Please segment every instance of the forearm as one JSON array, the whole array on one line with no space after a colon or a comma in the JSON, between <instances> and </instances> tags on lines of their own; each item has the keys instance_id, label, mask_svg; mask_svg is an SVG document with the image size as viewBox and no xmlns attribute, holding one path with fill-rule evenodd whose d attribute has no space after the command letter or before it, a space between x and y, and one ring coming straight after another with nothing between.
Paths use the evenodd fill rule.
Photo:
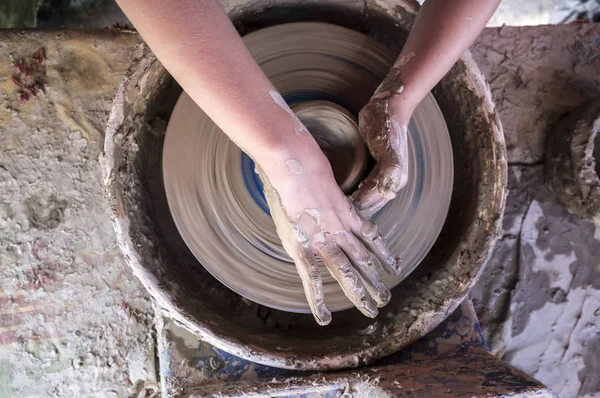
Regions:
<instances>
[{"instance_id":1,"label":"forearm","mask_svg":"<svg viewBox=\"0 0 600 398\"><path fill-rule=\"evenodd\" d=\"M420 10L404 47L395 64L403 87L402 93L395 100L398 105L405 108L411 113L418 104L425 96L450 69L481 32L499 4L499 0L426 0Z\"/></svg>"},{"instance_id":2,"label":"forearm","mask_svg":"<svg viewBox=\"0 0 600 398\"><path fill-rule=\"evenodd\" d=\"M294 120L272 97L274 88L254 60L221 7L216 0L179 0L175 2L160 0L116 0L161 62L190 96L225 133L255 160L265 163L269 160L263 158L286 149L309 145L318 148L310 136L310 141L294 135Z\"/></svg>"}]
</instances>

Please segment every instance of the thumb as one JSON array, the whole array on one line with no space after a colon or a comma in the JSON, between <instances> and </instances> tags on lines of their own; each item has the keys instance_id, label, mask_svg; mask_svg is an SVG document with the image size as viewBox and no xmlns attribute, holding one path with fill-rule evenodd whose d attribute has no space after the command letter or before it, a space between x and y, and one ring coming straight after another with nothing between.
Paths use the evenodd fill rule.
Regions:
<instances>
[{"instance_id":1,"label":"thumb","mask_svg":"<svg viewBox=\"0 0 600 398\"><path fill-rule=\"evenodd\" d=\"M406 168L395 162L385 163L380 163L376 164L372 171L364 181L362 181L356 191L352 194L351 198L360 215L365 219L369 219L388 203L387 202L396 197L396 193L406 185L408 174Z\"/></svg>"}]
</instances>

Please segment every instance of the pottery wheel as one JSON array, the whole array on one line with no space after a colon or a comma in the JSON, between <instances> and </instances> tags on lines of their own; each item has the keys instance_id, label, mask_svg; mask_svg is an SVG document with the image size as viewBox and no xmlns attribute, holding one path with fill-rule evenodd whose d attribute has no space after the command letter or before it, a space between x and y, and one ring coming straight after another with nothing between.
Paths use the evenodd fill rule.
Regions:
<instances>
[{"instance_id":1,"label":"pottery wheel","mask_svg":"<svg viewBox=\"0 0 600 398\"><path fill-rule=\"evenodd\" d=\"M269 212L253 163L202 111L184 92L177 103L169 121L163 151L164 184L171 213L182 237L201 264L221 282L242 296L266 306L292 312L310 312L295 266L282 247ZM266 28L244 36L244 42L263 70L317 140L332 164L337 181L345 192L351 192L368 171L372 161L358 134L356 118L395 60L395 54L386 47L362 34L339 26L317 23L293 23ZM416 109L409 126L409 177L407 186L373 218L394 253L403 259L403 273L393 278L379 270L388 288L396 286L422 261L438 237L448 211L453 183L452 150L446 124L433 96L429 94ZM352 306L322 263L321 270L326 302L331 311L346 309Z\"/></svg>"}]
</instances>

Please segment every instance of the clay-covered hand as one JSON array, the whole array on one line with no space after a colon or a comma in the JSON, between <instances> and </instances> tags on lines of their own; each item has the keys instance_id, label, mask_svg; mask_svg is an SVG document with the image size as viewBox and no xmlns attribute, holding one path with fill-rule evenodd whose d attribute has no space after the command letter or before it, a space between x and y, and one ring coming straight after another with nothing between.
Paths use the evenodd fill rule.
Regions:
<instances>
[{"instance_id":1,"label":"clay-covered hand","mask_svg":"<svg viewBox=\"0 0 600 398\"><path fill-rule=\"evenodd\" d=\"M352 196L353 201L362 216L368 219L383 207L387 202L395 197L398 191L406 185L408 177L407 129L411 112L402 103L400 96L404 88L398 69L393 68L375 92L370 100L359 113L359 126L361 135L376 163L370 174L359 186Z\"/></svg>"},{"instance_id":2,"label":"clay-covered hand","mask_svg":"<svg viewBox=\"0 0 600 398\"><path fill-rule=\"evenodd\" d=\"M272 167L270 171L258 170L264 185L265 196L284 248L295 263L311 310L320 326L331 322L331 314L326 306L320 272L315 256L320 257L352 303L367 317L376 317L379 307L384 306L391 298L390 292L381 281L375 264L377 260L389 274L399 273L400 261L392 255L387 245L379 234L376 225L360 217L351 202L338 187L328 160L312 139L313 150L302 149L302 157L288 158L284 168Z\"/></svg>"}]
</instances>

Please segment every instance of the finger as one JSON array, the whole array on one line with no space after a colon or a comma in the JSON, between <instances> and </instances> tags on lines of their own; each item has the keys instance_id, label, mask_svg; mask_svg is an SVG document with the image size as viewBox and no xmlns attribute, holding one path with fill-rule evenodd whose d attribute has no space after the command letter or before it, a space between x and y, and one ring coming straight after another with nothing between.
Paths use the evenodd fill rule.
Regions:
<instances>
[{"instance_id":1,"label":"finger","mask_svg":"<svg viewBox=\"0 0 600 398\"><path fill-rule=\"evenodd\" d=\"M400 258L393 255L387 244L378 231L377 225L368 221L364 221L360 231L356 231L357 235L368 250L373 253L387 273L391 275L398 275L401 271L402 262Z\"/></svg>"},{"instance_id":2,"label":"finger","mask_svg":"<svg viewBox=\"0 0 600 398\"><path fill-rule=\"evenodd\" d=\"M379 307L385 306L389 301L391 297L390 291L380 279L379 275L375 266L373 256L363 245L356 236L349 232L345 231L340 231L334 235L336 244L341 248L362 278L368 292L374 299Z\"/></svg>"},{"instance_id":3,"label":"finger","mask_svg":"<svg viewBox=\"0 0 600 398\"><path fill-rule=\"evenodd\" d=\"M308 249L300 245L293 258L298 273L302 282L304 291L310 308L318 324L323 326L329 324L331 320L331 313L327 308L325 302L321 276L319 270L314 254Z\"/></svg>"},{"instance_id":4,"label":"finger","mask_svg":"<svg viewBox=\"0 0 600 398\"><path fill-rule=\"evenodd\" d=\"M407 172L404 168L395 163L377 163L367 178L361 182L358 188L352 195L352 200L360 215L364 218L369 219L391 200L395 198L398 191L407 184Z\"/></svg>"},{"instance_id":5,"label":"finger","mask_svg":"<svg viewBox=\"0 0 600 398\"><path fill-rule=\"evenodd\" d=\"M331 275L335 278L350 301L366 316L373 318L378 314L376 303L367 291L358 273L352 266L349 260L339 247L330 239L323 243L316 245L317 252L323 260Z\"/></svg>"},{"instance_id":6,"label":"finger","mask_svg":"<svg viewBox=\"0 0 600 398\"><path fill-rule=\"evenodd\" d=\"M353 197L354 202L363 217L370 218L390 200L394 198L399 190L406 185L408 178L408 131L407 124L399 122L396 117L389 114L388 101L373 99L359 113L359 127L361 135L368 147L371 154L376 161L376 165L367 178L359 186Z\"/></svg>"}]
</instances>

